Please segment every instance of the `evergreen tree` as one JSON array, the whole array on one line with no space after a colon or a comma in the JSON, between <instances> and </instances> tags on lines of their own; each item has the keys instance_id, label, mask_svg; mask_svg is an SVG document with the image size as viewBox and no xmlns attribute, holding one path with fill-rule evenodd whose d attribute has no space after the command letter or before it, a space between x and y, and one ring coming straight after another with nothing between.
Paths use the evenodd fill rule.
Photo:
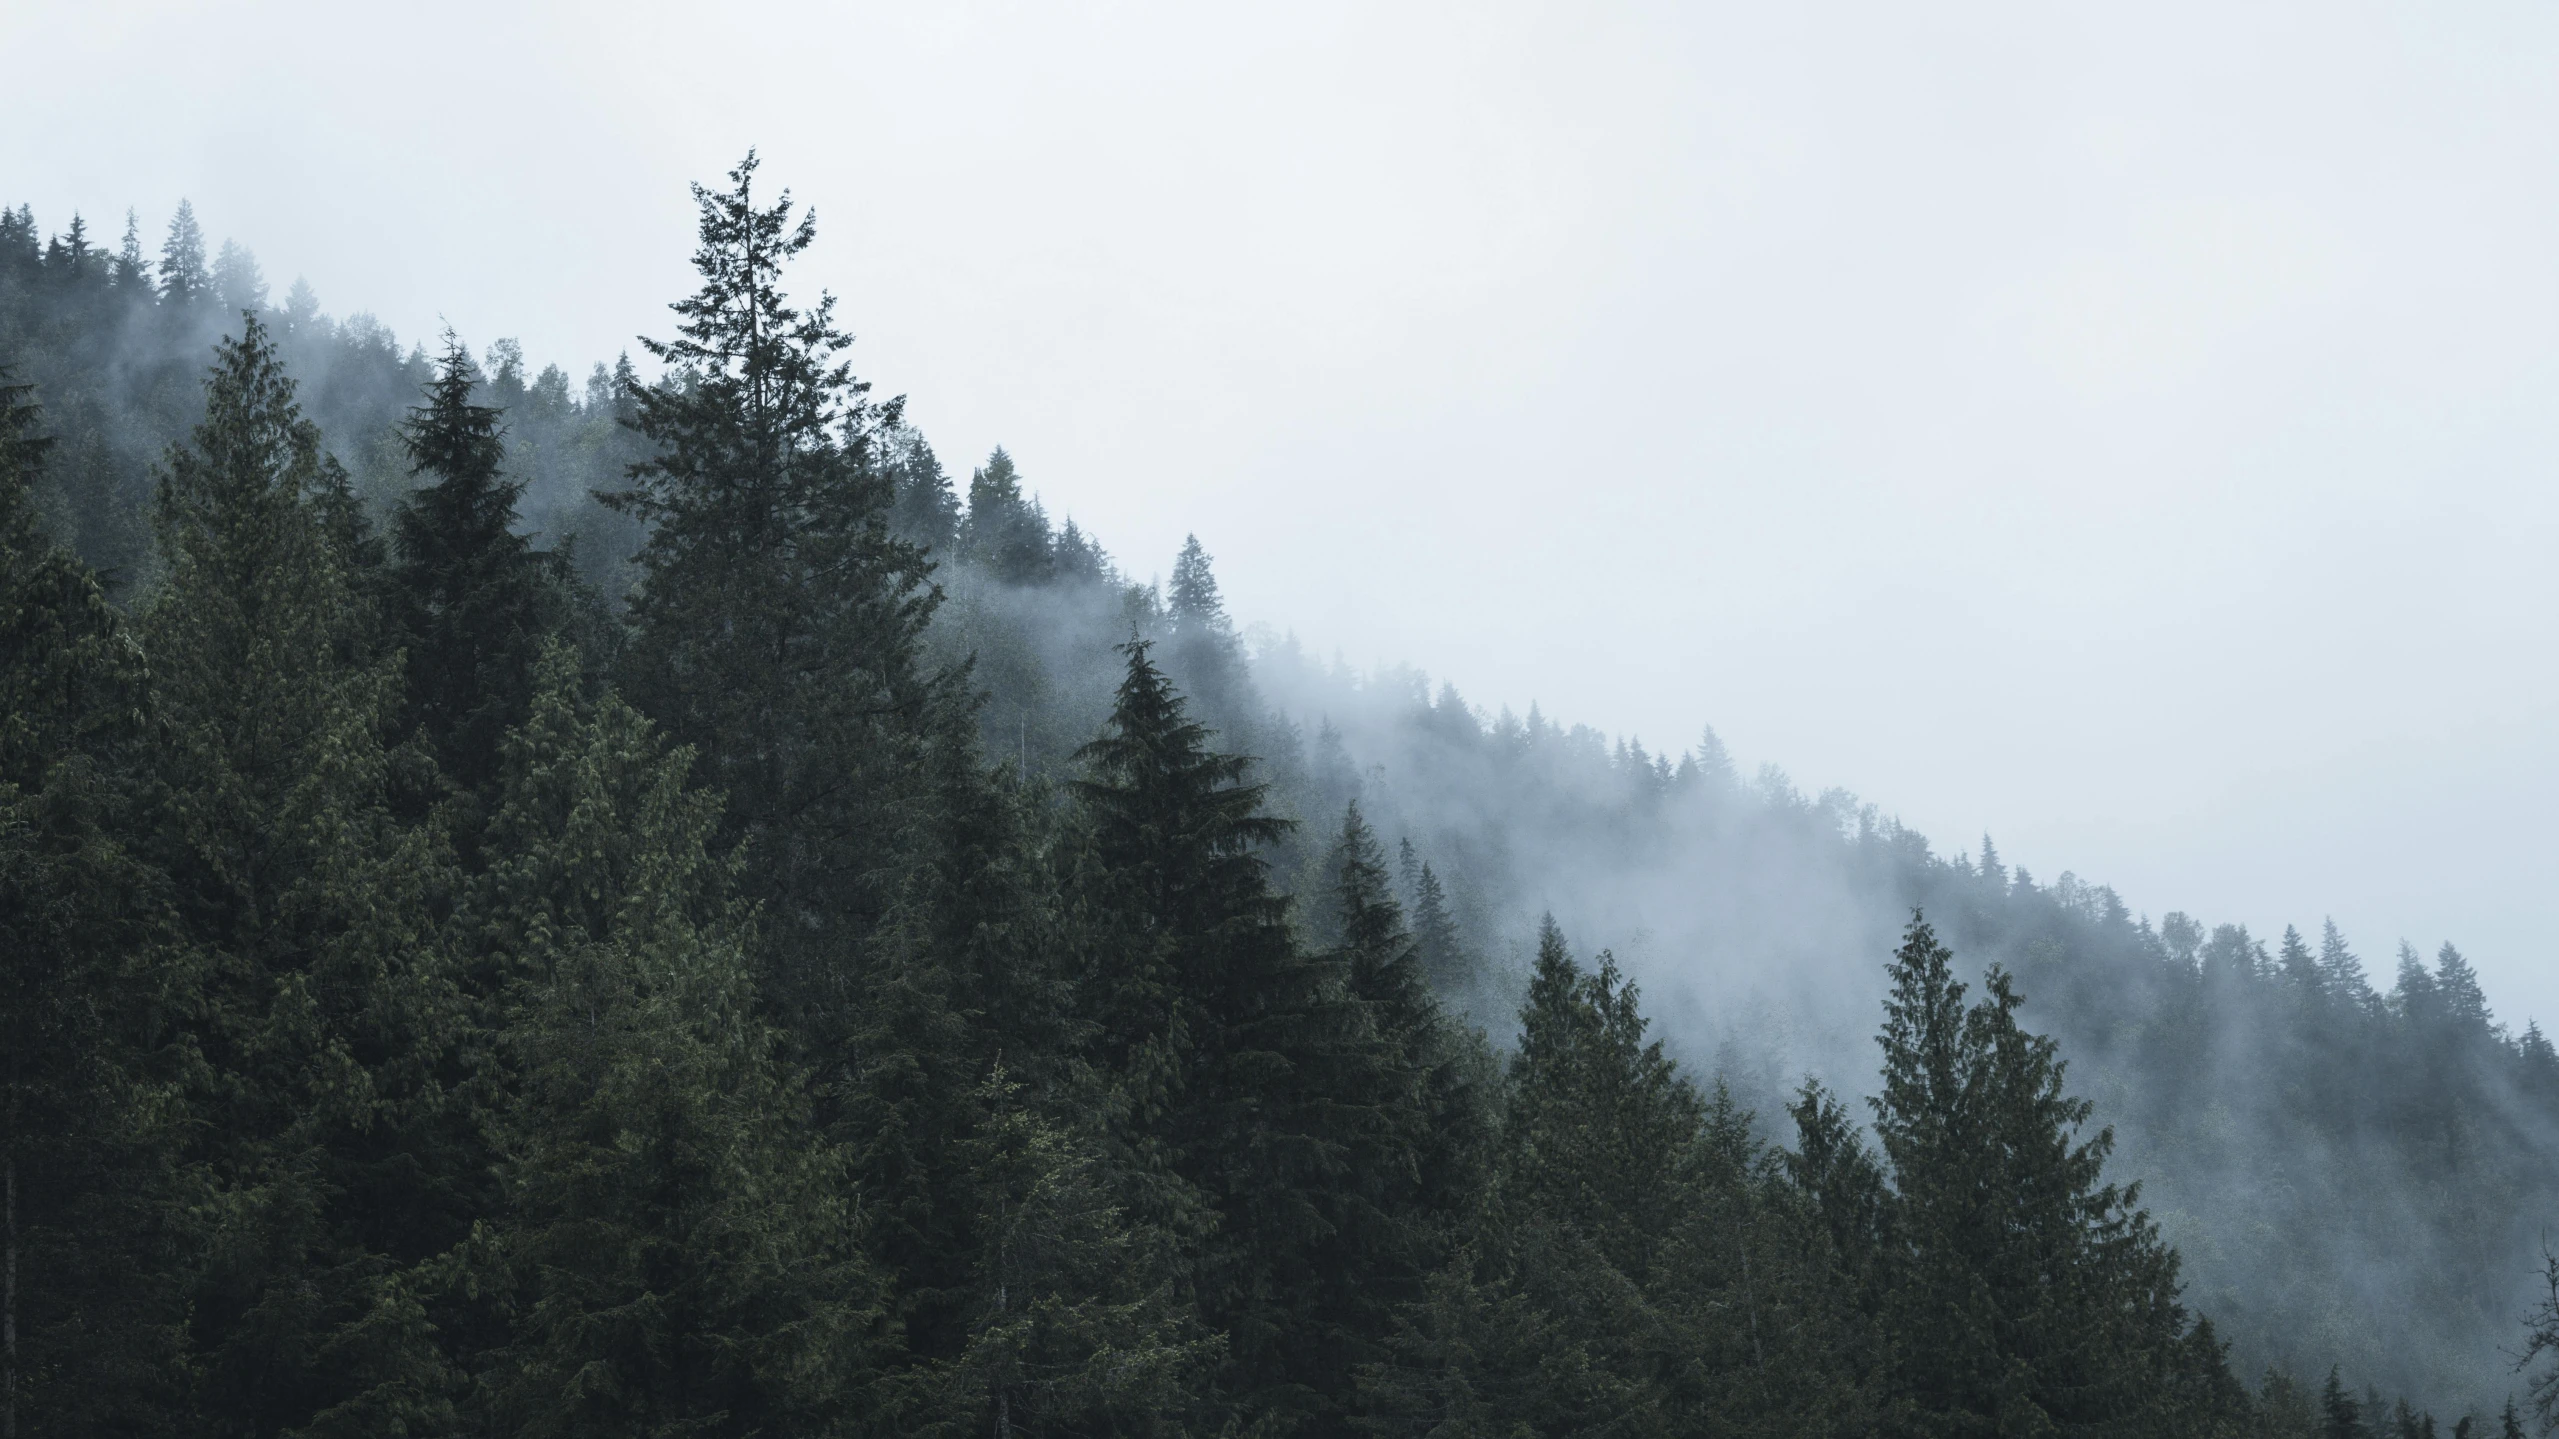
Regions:
<instances>
[{"instance_id":1,"label":"evergreen tree","mask_svg":"<svg viewBox=\"0 0 2559 1439\"><path fill-rule=\"evenodd\" d=\"M1100 1148L1066 1125L1039 1117L998 1065L983 1085L979 1104L992 1117L965 1140L965 1170L976 1187L976 1222L987 1236L972 1283L966 1347L949 1369L934 1411L951 1433L1176 1433L1223 1347L1191 1318L1175 1294L1178 1265L1167 1234L1132 1222L1115 1198Z\"/></svg>"},{"instance_id":2,"label":"evergreen tree","mask_svg":"<svg viewBox=\"0 0 2559 1439\"><path fill-rule=\"evenodd\" d=\"M894 477L895 496L891 524L899 537L931 551L951 550L960 530L961 506L946 472L923 435L912 427L901 425L886 436L887 465Z\"/></svg>"},{"instance_id":3,"label":"evergreen tree","mask_svg":"<svg viewBox=\"0 0 2559 1439\"><path fill-rule=\"evenodd\" d=\"M1877 1134L1893 1175L1886 1321L1898 1340L1892 1396L1915 1433L2092 1432L2147 1416L2156 1425L2172 1396L2212 1377L2219 1353L2197 1354L2177 1295L2176 1261L2128 1192L2100 1181L2112 1131L2078 1140L2090 1106L2065 1095L2056 1045L2017 1026L2018 997L2007 974L1993 967L1983 1000L1967 1009L1946 948L1916 915L1894 960L1883 1032L1883 1094L1873 1102Z\"/></svg>"},{"instance_id":4,"label":"evergreen tree","mask_svg":"<svg viewBox=\"0 0 2559 1439\"><path fill-rule=\"evenodd\" d=\"M728 798L722 843L745 845L748 893L766 909L767 986L805 1043L824 1046L845 1021L858 947L916 860L919 815L929 806L923 749L958 728L959 692L919 663L919 641L933 604L923 552L888 531L889 484L871 453L875 433L896 421L896 406L873 403L840 356L852 341L834 326L832 297L803 312L788 305L780 271L814 240L814 222L789 202L757 203L751 154L718 194L699 188L701 290L677 304L678 338L648 345L671 368L667 380L637 393L636 428L656 448L616 502L649 525L623 669L633 698L677 740L697 746L705 783Z\"/></svg>"},{"instance_id":5,"label":"evergreen tree","mask_svg":"<svg viewBox=\"0 0 2559 1439\"><path fill-rule=\"evenodd\" d=\"M881 1409L901 1425L922 1422L934 1380L968 1344L972 1284L988 1242L976 1182L960 1162L989 1113L982 1082L1011 1035L994 1026L1031 1015L1048 1024L1058 1006L1031 1001L1043 978L1024 953L1015 814L993 794L977 756L964 673L928 668L921 641L938 599L924 550L890 530L893 489L881 439L898 431L898 405L873 403L841 357L851 340L834 326L831 297L795 310L779 288L782 268L814 239L814 223L789 202L758 203L751 154L719 194L700 190L702 289L678 305L678 338L650 344L671 374L637 396L636 428L655 448L617 503L650 525L622 668L637 703L701 756L706 784L727 798L719 844L739 852L744 893L765 916L754 947L762 991L795 1059L814 1073L818 1132L847 1147L866 1193L864 1241L886 1283L903 1350ZM1044 1073L1036 1029L1009 1056L1026 1077Z\"/></svg>"},{"instance_id":6,"label":"evergreen tree","mask_svg":"<svg viewBox=\"0 0 2559 1439\"><path fill-rule=\"evenodd\" d=\"M2297 928L2287 924L2278 952L2278 967L2283 976L2299 995L2314 999L2323 997L2325 986L2324 974Z\"/></svg>"},{"instance_id":7,"label":"evergreen tree","mask_svg":"<svg viewBox=\"0 0 2559 1439\"><path fill-rule=\"evenodd\" d=\"M665 749L650 725L612 696L581 703L574 657L556 644L546 652L528 717L504 744L501 802L490 827L494 864L474 905L510 980L499 1037L508 1080L499 1133L507 1208L446 1263L500 1300L513 1332L480 1362L480 1402L493 1429L531 1435L816 1433L855 1428L879 1409L885 1289L862 1255L849 1154L811 1134L806 1083L758 1012L730 865L711 856L718 800L685 784L690 755Z\"/></svg>"},{"instance_id":8,"label":"evergreen tree","mask_svg":"<svg viewBox=\"0 0 2559 1439\"><path fill-rule=\"evenodd\" d=\"M210 1233L190 1304L203 1379L204 1427L220 1433L361 1432L434 1420L445 1381L400 1273L456 1240L478 1206L466 1117L452 1100L455 991L429 928L430 904L448 869L428 836L396 825L385 807L386 763L381 737L397 701L396 674L376 656L344 472L323 454L263 329L254 319L219 351L193 441L170 452L155 516L169 575L142 618L163 721L163 858L202 982L180 1009L200 1062L190 1085L188 1127Z\"/></svg>"},{"instance_id":9,"label":"evergreen tree","mask_svg":"<svg viewBox=\"0 0 2559 1439\"><path fill-rule=\"evenodd\" d=\"M1250 746L1259 740L1259 716L1250 712L1250 685L1241 642L1225 609L1209 555L1192 534L1177 557L1167 586L1165 611L1169 632L1166 650L1168 666L1195 699L1204 717L1236 747Z\"/></svg>"},{"instance_id":10,"label":"evergreen tree","mask_svg":"<svg viewBox=\"0 0 2559 1439\"><path fill-rule=\"evenodd\" d=\"M187 968L168 931L161 884L125 841L140 825L135 780L150 741L146 671L140 653L90 571L39 533L31 497L45 446L34 434L38 411L0 370L0 1433L89 1433L166 1431L181 1424L178 1336L183 1313L166 1255L185 1196L167 1169L173 1146L164 1026L154 1021L185 988Z\"/></svg>"},{"instance_id":11,"label":"evergreen tree","mask_svg":"<svg viewBox=\"0 0 2559 1439\"><path fill-rule=\"evenodd\" d=\"M1336 1330L1336 1374L1318 1383L1346 1403L1356 1367L1378 1362L1396 1310L1420 1299L1426 1278L1446 1257L1456 1223L1474 1201L1492 1145L1487 1098L1491 1061L1479 1039L1445 1021L1424 977L1418 943L1406 930L1373 833L1353 802L1327 864L1333 927L1339 938L1334 966L1366 1021L1334 1057L1346 1092L1369 1102L1344 1116L1366 1122L1338 1133L1352 1177L1360 1186L1323 1259L1340 1289L1323 1303L1324 1321Z\"/></svg>"},{"instance_id":12,"label":"evergreen tree","mask_svg":"<svg viewBox=\"0 0 2559 1439\"><path fill-rule=\"evenodd\" d=\"M1409 839L1404 844L1409 889L1413 897L1414 917L1413 931L1423 970L1434 992L1447 997L1465 993L1476 979L1473 962L1464 949L1458 927L1449 907L1445 889L1430 864L1413 856Z\"/></svg>"},{"instance_id":13,"label":"evergreen tree","mask_svg":"<svg viewBox=\"0 0 2559 1439\"><path fill-rule=\"evenodd\" d=\"M226 313L263 310L268 306L267 284L253 254L233 241L225 239L206 278L210 290Z\"/></svg>"},{"instance_id":14,"label":"evergreen tree","mask_svg":"<svg viewBox=\"0 0 2559 1439\"><path fill-rule=\"evenodd\" d=\"M1010 456L999 446L984 466L972 473L966 518L960 526L959 545L963 552L1002 583L1033 586L1050 580L1054 569L1053 542L1048 521L1036 502L1022 494L1018 473Z\"/></svg>"},{"instance_id":15,"label":"evergreen tree","mask_svg":"<svg viewBox=\"0 0 2559 1439\"><path fill-rule=\"evenodd\" d=\"M484 793L495 780L500 738L525 713L538 646L561 623L559 585L514 526L522 483L501 476L507 453L498 409L472 402L479 375L459 341L450 335L425 404L411 411L401 436L414 475L425 482L403 501L393 524L398 557L390 575L398 633L406 652L409 712L446 775L465 792Z\"/></svg>"},{"instance_id":16,"label":"evergreen tree","mask_svg":"<svg viewBox=\"0 0 2559 1439\"><path fill-rule=\"evenodd\" d=\"M1091 776L1075 786L1090 819L1109 940L1095 947L1096 969L1084 979L1095 1065L1117 1080L1118 1143L1141 1217L1197 1239L1191 1283L1202 1318L1229 1339L1221 1389L1242 1414L1336 1425L1358 1346L1346 1343L1334 1310L1344 1279L1328 1249L1359 1202L1349 1140L1377 1123L1380 1097L1358 1089L1371 1076L1368 1020L1331 965L1299 951L1257 849L1286 833L1285 823L1261 813L1263 786L1248 781L1249 759L1215 752L1140 640L1122 646L1129 662L1107 729L1081 753Z\"/></svg>"},{"instance_id":17,"label":"evergreen tree","mask_svg":"<svg viewBox=\"0 0 2559 1439\"><path fill-rule=\"evenodd\" d=\"M213 297L204 238L189 201L182 199L173 215L158 264L160 298L172 311L183 311Z\"/></svg>"},{"instance_id":18,"label":"evergreen tree","mask_svg":"<svg viewBox=\"0 0 2559 1439\"><path fill-rule=\"evenodd\" d=\"M110 277L114 290L120 295L138 298L148 293L150 282L148 265L144 257L139 236L138 216L129 208L126 226L115 258L111 264Z\"/></svg>"}]
</instances>

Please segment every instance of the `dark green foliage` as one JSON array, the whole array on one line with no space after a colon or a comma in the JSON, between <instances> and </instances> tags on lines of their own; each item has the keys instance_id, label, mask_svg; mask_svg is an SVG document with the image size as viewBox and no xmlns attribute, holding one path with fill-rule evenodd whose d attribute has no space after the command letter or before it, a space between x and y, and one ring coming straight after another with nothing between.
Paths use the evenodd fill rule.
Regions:
<instances>
[{"instance_id":1,"label":"dark green foliage","mask_svg":"<svg viewBox=\"0 0 2559 1439\"><path fill-rule=\"evenodd\" d=\"M1120 1138L1143 1208L1167 1226L1201 1233L1190 1281L1202 1318L1229 1336L1225 1389L1247 1414L1320 1415L1339 1398L1327 1379L1326 1271L1317 1257L1343 1223L1349 1176L1348 1133L1378 1101L1352 1088L1365 1019L1322 962L1300 952L1256 848L1285 832L1284 823L1259 813L1263 787L1246 781L1249 759L1215 752L1141 642L1127 644L1127 670L1108 728L1085 752L1092 776L1075 787L1090 816L1107 934L1085 983L1094 1065L1117 1079Z\"/></svg>"},{"instance_id":2,"label":"dark green foliage","mask_svg":"<svg viewBox=\"0 0 2559 1439\"><path fill-rule=\"evenodd\" d=\"M500 741L529 703L534 661L544 637L565 624L565 580L513 530L522 483L500 477L507 457L499 410L472 402L478 375L466 351L450 335L426 404L413 411L401 434L415 475L425 483L402 502L393 524L397 560L389 576L396 640L406 650L408 714L446 776L464 792L484 792L495 783Z\"/></svg>"},{"instance_id":3,"label":"dark green foliage","mask_svg":"<svg viewBox=\"0 0 2559 1439\"><path fill-rule=\"evenodd\" d=\"M38 412L0 370L0 1275L0 1429L38 1433L145 1431L172 1425L183 1399L177 1360L183 1311L163 1253L187 1193L169 1170L175 1131L161 1011L184 990L188 967L170 929L158 879L130 847L146 810L131 776L149 751L148 676L141 652L87 568L38 533L32 496L45 446L34 433Z\"/></svg>"},{"instance_id":4,"label":"dark green foliage","mask_svg":"<svg viewBox=\"0 0 2559 1439\"><path fill-rule=\"evenodd\" d=\"M1967 1008L1947 950L1915 916L1894 962L1882 1042L1883 1091L1873 1102L1878 1138L1893 1181L1883 1225L1883 1317L1898 1341L1889 1396L1899 1421L1918 1433L2099 1432L2138 1418L2154 1430L2167 1428L2185 1391L2222 1369L2217 1350L2190 1346L2173 1256L2129 1192L2101 1180L2112 1132L2078 1139L2090 1105L2065 1094L2057 1045L2018 1026L2019 998L2008 975L1993 966L1981 1001Z\"/></svg>"},{"instance_id":5,"label":"dark green foliage","mask_svg":"<svg viewBox=\"0 0 2559 1439\"><path fill-rule=\"evenodd\" d=\"M2497 1029L2461 952L2404 953L2385 997L2340 937L2134 921L2110 892L1982 858L1948 860L1846 799L1739 781L1712 734L1681 760L1530 716L1487 721L1444 684L1329 673L1338 709L1274 710L1258 678L1313 669L1290 641L1243 643L1196 537L1159 595L1042 508L998 449L960 500L927 441L850 374L829 301L793 308L780 277L814 232L787 202L759 203L752 156L701 202L700 282L650 384L625 360L573 386L512 343L406 356L370 321L335 322L180 211L158 262L0 210L0 339L50 403L0 385L0 1228L8 1259L0 1396L34 1433L497 1434L2433 1434L2424 1410L2270 1372L2243 1390L2063 1071L2057 1024L2154 1171L2201 1188L2314 1273L2296 1193L2335 1196L2323 1224L2373 1224L2356 1183L2428 1175L2434 1286L2402 1316L2223 1283L2198 1307L2235 1316L2261 1355L2283 1314L2316 1313L2282 1351L2381 1365L2375 1334L2441 1346L2424 1321L2503 1303L2491 1261L2548 1192L2536 1128L2559 1098L2559 1050ZM1991 973L1974 1003L1925 924L1895 958L1872 1140L1820 1083L1795 1090L1791 1152L1760 1136L1790 1079L1733 1057L1686 1070L1607 951L1584 969L1551 919L1515 968L1522 897L1699 844L1720 863L1682 874L1744 932L1813 871L1932 912ZM1849 919L1792 912L1783 970L1889 947ZM2245 1100L2352 1158L2305 1172L2270 1127L2212 1127ZM2527 1338L2528 1397L2547 1401L2548 1311ZM1373 824L1405 839L1391 879Z\"/></svg>"},{"instance_id":6,"label":"dark green foliage","mask_svg":"<svg viewBox=\"0 0 2559 1439\"><path fill-rule=\"evenodd\" d=\"M958 543L961 554L1004 583L1019 585L1040 584L1050 579L1055 561L1049 522L1035 500L1023 494L1012 458L1000 446L971 478L966 519L959 528Z\"/></svg>"},{"instance_id":7,"label":"dark green foliage","mask_svg":"<svg viewBox=\"0 0 2559 1439\"><path fill-rule=\"evenodd\" d=\"M263 328L253 320L225 347L207 388L207 417L162 475L156 521L169 572L142 622L162 718L162 857L201 979L181 1013L197 1062L190 1077L188 1161L203 1181L204 1258L191 1304L208 1424L221 1432L369 1431L434 1413L440 1368L398 1279L401 1269L457 1241L483 1197L471 1192L472 1150L448 1090L457 1015L453 986L429 927L429 905L446 865L430 835L398 826L387 811L384 731L397 705L397 673L379 653L343 476L299 411Z\"/></svg>"},{"instance_id":8,"label":"dark green foliage","mask_svg":"<svg viewBox=\"0 0 2559 1439\"><path fill-rule=\"evenodd\" d=\"M527 718L506 742L501 803L490 828L496 863L476 904L508 979L499 1030L507 1095L496 1126L505 1208L450 1260L510 1318L506 1339L476 1361L486 1421L500 1432L541 1435L818 1433L851 1427L877 1407L885 1289L863 1257L850 1154L811 1135L805 1080L758 1014L741 909L728 896L728 869L705 849L717 827L717 799L684 786L690 755L666 752L646 722L614 698L582 705L572 656L554 646Z\"/></svg>"},{"instance_id":9,"label":"dark green foliage","mask_svg":"<svg viewBox=\"0 0 2559 1439\"><path fill-rule=\"evenodd\" d=\"M892 526L900 537L931 551L949 551L960 533L961 504L946 473L927 440L911 427L901 425L882 436L883 462L893 475L895 498L892 508Z\"/></svg>"},{"instance_id":10,"label":"dark green foliage","mask_svg":"<svg viewBox=\"0 0 2559 1439\"><path fill-rule=\"evenodd\" d=\"M814 224L787 201L758 205L751 155L722 193L701 190L700 292L677 304L678 338L649 346L671 368L667 380L637 392L636 428L657 448L616 502L648 526L622 670L634 700L678 741L696 746L704 783L727 798L722 843L744 845L747 891L768 910L767 986L795 1029L832 1038L846 1021L854 953L917 861L929 770L925 750L954 724L956 691L921 664L918 643L932 606L922 551L887 529L890 483L872 454L874 433L895 421L895 406L874 405L840 356L851 340L833 326L831 298L801 312L780 291L780 269L814 239Z\"/></svg>"}]
</instances>

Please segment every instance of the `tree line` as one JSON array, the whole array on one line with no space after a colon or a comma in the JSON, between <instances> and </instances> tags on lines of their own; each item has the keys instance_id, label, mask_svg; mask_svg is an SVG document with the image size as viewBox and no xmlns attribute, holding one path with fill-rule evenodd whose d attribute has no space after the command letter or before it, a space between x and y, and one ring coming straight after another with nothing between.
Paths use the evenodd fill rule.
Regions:
<instances>
[{"instance_id":1,"label":"tree line","mask_svg":"<svg viewBox=\"0 0 2559 1439\"><path fill-rule=\"evenodd\" d=\"M1910 913L1887 965L1875 1096L1857 1108L1808 1081L1767 1112L1675 1062L1610 953L1582 960L1550 919L1515 984L1495 973L1435 870L1346 798L1304 824L1330 773L1278 750L1196 543L1163 593L1124 583L1089 537L1052 529L1000 451L958 497L898 407L855 378L829 300L794 307L781 280L814 231L788 200L759 201L752 157L700 200L700 277L646 385L625 365L592 393L624 473L593 513L620 556L529 539L505 387L455 342L432 360L375 347L414 388L393 433L406 485L370 489L307 415L289 337L245 303L202 378L201 418L148 469L145 546L58 470L116 452L21 381L0 390L0 1024L5 1026L0 1428L32 1433L400 1434L2419 1434L2431 1417L2277 1372L2243 1385L2152 1222L2004 966L1967 985L1930 917ZM1076 585L1108 594L1110 686L1085 716L1006 623L1014 605ZM64 262L129 317L195 303L188 265L149 277L124 253ZM2243 937L2203 982L2270 985Z\"/></svg>"}]
</instances>

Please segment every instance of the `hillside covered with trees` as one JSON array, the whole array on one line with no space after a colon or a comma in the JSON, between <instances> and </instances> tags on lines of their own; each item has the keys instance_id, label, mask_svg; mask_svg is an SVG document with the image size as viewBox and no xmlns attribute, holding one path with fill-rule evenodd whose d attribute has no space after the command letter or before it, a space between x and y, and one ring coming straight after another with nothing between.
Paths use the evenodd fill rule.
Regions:
<instances>
[{"instance_id":1,"label":"hillside covered with trees","mask_svg":"<svg viewBox=\"0 0 2559 1439\"><path fill-rule=\"evenodd\" d=\"M2459 951L2402 949L2385 992L2346 939L2137 918L2104 886L1953 855L1849 796L1736 773L1711 733L1675 758L1239 633L1197 540L1159 585L1135 581L997 451L959 482L893 401L855 378L831 303L787 295L808 219L758 194L752 157L701 199L700 281L649 360L530 374L517 346L407 348L371 319L333 320L179 210L156 257L0 211L0 1173L7 1194L0 1369L6 1434L1664 1434L2483 1435L2542 1428L2559 1390L2515 1372L2559 1185L2559 1052L2497 1023Z\"/></svg>"}]
</instances>

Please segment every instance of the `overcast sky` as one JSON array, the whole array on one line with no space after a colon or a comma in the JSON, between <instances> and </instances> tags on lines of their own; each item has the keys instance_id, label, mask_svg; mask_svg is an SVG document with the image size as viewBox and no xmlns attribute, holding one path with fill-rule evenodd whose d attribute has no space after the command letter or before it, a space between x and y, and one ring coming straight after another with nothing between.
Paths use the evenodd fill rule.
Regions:
<instances>
[{"instance_id":1,"label":"overcast sky","mask_svg":"<svg viewBox=\"0 0 2559 1439\"><path fill-rule=\"evenodd\" d=\"M801 284L841 295L861 368L910 410L955 469L1002 442L1036 488L1145 576L1195 530L1217 558L1232 609L1362 664L1408 659L1487 706L1530 704L1676 752L1711 722L1745 764L1779 763L1807 790L1845 785L1957 850L1990 830L2011 862L2113 883L2137 910L2310 931L2332 913L2385 983L2397 939L2462 945L2505 1016L2559 1020L2559 645L2558 491L2559 10L2526 4L1782 5L549 5L23 4L0 7L0 188L56 230L76 206L111 237L131 205L154 249L177 197L259 255L278 292L305 275L332 313L370 310L408 339L449 322L477 347L504 335L577 373L665 326L692 244L687 190L756 145L822 224Z\"/></svg>"}]
</instances>

